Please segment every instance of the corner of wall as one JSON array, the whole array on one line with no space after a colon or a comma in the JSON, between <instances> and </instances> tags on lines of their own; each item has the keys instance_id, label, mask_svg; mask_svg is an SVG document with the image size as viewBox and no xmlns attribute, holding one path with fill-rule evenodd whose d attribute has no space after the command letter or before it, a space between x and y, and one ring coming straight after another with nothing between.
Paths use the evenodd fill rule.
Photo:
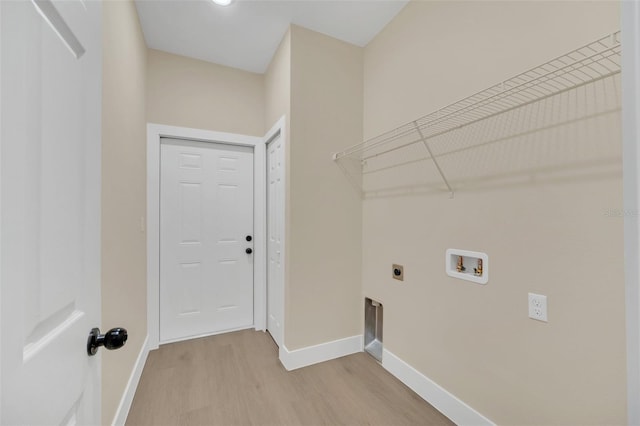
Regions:
<instances>
[{"instance_id":1,"label":"corner of wall","mask_svg":"<svg viewBox=\"0 0 640 426\"><path fill-rule=\"evenodd\" d=\"M295 350L290 350L283 344L279 349L279 359L287 371L291 371L297 369L319 363L360 352L363 350L363 335L353 336Z\"/></svg>"},{"instance_id":2,"label":"corner of wall","mask_svg":"<svg viewBox=\"0 0 640 426\"><path fill-rule=\"evenodd\" d=\"M147 336L144 341L134 365L130 376L125 387L121 398L114 415L111 424L115 426L124 426L126 422L143 370L150 350L149 345L149 337Z\"/></svg>"},{"instance_id":3,"label":"corner of wall","mask_svg":"<svg viewBox=\"0 0 640 426\"><path fill-rule=\"evenodd\" d=\"M146 154L146 75L147 49L134 1L128 0L117 2L104 2L103 7L103 70L102 129L102 317L101 328L106 329L117 326L125 327L129 333L129 339L125 347L102 358L102 424L110 424L125 412L123 403L140 372L146 357L147 318L146 283L146 244L143 220L146 216Z\"/></svg>"},{"instance_id":4,"label":"corner of wall","mask_svg":"<svg viewBox=\"0 0 640 426\"><path fill-rule=\"evenodd\" d=\"M363 71L362 48L304 28L291 25L291 67L290 86L291 106L288 169L289 176L288 271L286 291L285 342L294 350L361 333L361 243L362 201L354 192L332 158L332 153L362 141ZM327 306L331 306L331 315L327 315Z\"/></svg>"},{"instance_id":5,"label":"corner of wall","mask_svg":"<svg viewBox=\"0 0 640 426\"><path fill-rule=\"evenodd\" d=\"M448 199L439 175L427 152L420 143L376 160L381 171L372 171L374 159L369 161L365 183L375 187L363 204L363 291L384 303L384 345L408 364L498 423L626 423L623 219L604 212L622 208L622 156L618 106L606 103L608 99L619 100L619 73L585 86L517 108L508 113L430 138L428 142L457 192L454 199ZM619 2L412 2L365 48L364 131L368 138L391 130L557 57L608 35L620 20ZM443 256L449 247L487 253L491 262L491 277L485 286L447 276ZM527 292L549 296L549 323L543 323L527 318ZM563 120L562 116L580 117L580 107L609 111L596 119ZM388 270L392 263L404 264L405 282L400 286L393 281ZM541 120L541 111L552 111L554 131ZM596 92L601 94L578 103L581 95ZM608 314L595 317L583 313L594 309ZM584 161L587 145L594 147L589 161ZM590 105L599 98L605 106ZM545 351L531 350L543 344Z\"/></svg>"}]
</instances>

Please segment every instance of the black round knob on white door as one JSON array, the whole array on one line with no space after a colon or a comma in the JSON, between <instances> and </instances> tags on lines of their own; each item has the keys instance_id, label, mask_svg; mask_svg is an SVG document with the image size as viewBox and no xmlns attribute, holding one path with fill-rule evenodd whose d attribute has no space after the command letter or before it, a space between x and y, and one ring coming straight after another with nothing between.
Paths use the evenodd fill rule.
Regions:
<instances>
[{"instance_id":1,"label":"black round knob on white door","mask_svg":"<svg viewBox=\"0 0 640 426\"><path fill-rule=\"evenodd\" d=\"M118 327L119 328L113 328L103 335L100 333L100 328L93 328L90 333L87 343L87 351L89 356L92 356L96 354L100 346L104 346L106 349L111 350L118 349L125 345L128 338L128 333L126 329Z\"/></svg>"},{"instance_id":2,"label":"black round knob on white door","mask_svg":"<svg viewBox=\"0 0 640 426\"><path fill-rule=\"evenodd\" d=\"M248 254L251 254L252 253L252 249L250 248L248 248L244 251Z\"/></svg>"},{"instance_id":3,"label":"black round knob on white door","mask_svg":"<svg viewBox=\"0 0 640 426\"><path fill-rule=\"evenodd\" d=\"M248 242L252 241L252 237L251 235L247 235L246 237L246 241Z\"/></svg>"}]
</instances>

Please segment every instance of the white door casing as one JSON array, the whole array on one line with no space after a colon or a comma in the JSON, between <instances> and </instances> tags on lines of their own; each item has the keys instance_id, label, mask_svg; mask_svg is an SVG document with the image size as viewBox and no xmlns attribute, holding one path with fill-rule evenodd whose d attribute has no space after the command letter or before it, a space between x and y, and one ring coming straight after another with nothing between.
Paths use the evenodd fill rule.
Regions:
<instances>
[{"instance_id":1,"label":"white door casing","mask_svg":"<svg viewBox=\"0 0 640 426\"><path fill-rule=\"evenodd\" d=\"M638 149L640 140L640 4L635 1L621 2L622 48L622 106L623 150L623 186L624 212L637 212L640 207L640 150ZM637 214L626 214L624 218L624 230L626 322L627 352L627 424L640 424L640 222Z\"/></svg>"},{"instance_id":2,"label":"white door casing","mask_svg":"<svg viewBox=\"0 0 640 426\"><path fill-rule=\"evenodd\" d=\"M168 342L245 328L253 326L253 254L245 251L253 249L253 148L249 147L163 138L161 145L160 242L160 342Z\"/></svg>"},{"instance_id":3,"label":"white door casing","mask_svg":"<svg viewBox=\"0 0 640 426\"><path fill-rule=\"evenodd\" d=\"M161 138L171 138L221 144L244 146L253 148L254 162L254 203L253 234L254 302L254 326L256 330L266 330L266 282L265 273L266 267L265 204L266 174L265 143L264 138L220 132L148 123L147 128L147 283L148 340L149 349L157 349L160 342L160 234L160 154Z\"/></svg>"},{"instance_id":4,"label":"white door casing","mask_svg":"<svg viewBox=\"0 0 640 426\"><path fill-rule=\"evenodd\" d=\"M1 232L1 284L0 355L1 389L0 424L97 424L100 420L100 353L92 358L87 355L86 343L90 328L100 325L100 215L101 3L95 2L39 0L35 2L0 2L1 104Z\"/></svg>"},{"instance_id":5,"label":"white door casing","mask_svg":"<svg viewBox=\"0 0 640 426\"><path fill-rule=\"evenodd\" d=\"M284 169L284 146L282 134L280 131L267 145L267 264L267 328L278 346L282 346L283 341L284 278L284 208L285 204Z\"/></svg>"}]
</instances>

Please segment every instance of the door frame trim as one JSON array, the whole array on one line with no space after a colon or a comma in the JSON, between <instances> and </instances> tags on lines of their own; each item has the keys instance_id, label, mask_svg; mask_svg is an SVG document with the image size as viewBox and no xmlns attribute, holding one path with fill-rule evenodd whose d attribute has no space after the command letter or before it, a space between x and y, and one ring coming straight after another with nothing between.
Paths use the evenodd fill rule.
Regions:
<instances>
[{"instance_id":1,"label":"door frame trim","mask_svg":"<svg viewBox=\"0 0 640 426\"><path fill-rule=\"evenodd\" d=\"M640 224L638 220L638 212L640 208L640 153L638 146L640 131L640 79L637 74L640 69L640 43L638 38L640 31L638 20L640 13L640 5L636 2L622 2L621 7L622 50L622 77L623 185L624 237L625 298L626 312L627 398L627 424L636 424L640 422L640 264Z\"/></svg>"},{"instance_id":2,"label":"door frame trim","mask_svg":"<svg viewBox=\"0 0 640 426\"><path fill-rule=\"evenodd\" d=\"M267 226L268 215L267 206L267 190L268 182L267 157L266 153L268 146L279 135L284 152L284 172L282 178L284 189L282 211L284 215L282 219L283 225L283 239L281 243L281 267L283 271L282 278L282 294L283 300L281 300L281 337L280 348L284 348L285 342L286 293L287 273L287 252L287 236L289 235L287 227L287 220L288 214L287 210L288 190L288 164L287 153L288 143L285 130L286 122L286 117L282 116L272 127L266 134L264 138L265 152L265 158L264 162L265 168L265 221L264 225L265 233L265 237L263 250L265 254L265 284L266 288L265 297L265 330L268 325L268 299L266 298L269 286L267 268L268 257L267 236L268 229Z\"/></svg>"},{"instance_id":3,"label":"door frame trim","mask_svg":"<svg viewBox=\"0 0 640 426\"><path fill-rule=\"evenodd\" d=\"M147 123L147 319L147 324L149 349L158 349L160 342L159 334L160 248L160 143L163 137L252 147L254 154L254 247L259 248L254 253L254 329L263 332L266 328L266 254L265 250L266 244L266 146L264 138L260 137L151 123Z\"/></svg>"},{"instance_id":4,"label":"door frame trim","mask_svg":"<svg viewBox=\"0 0 640 426\"><path fill-rule=\"evenodd\" d=\"M4 244L1 243L3 241L2 236L2 218L3 214L2 203L2 186L0 183L0 301L3 300L2 297L4 284L2 281L2 248ZM2 405L1 401L3 401L2 392L4 380L2 365L2 355L3 351L2 344L2 339L0 339L0 406ZM2 132L0 130L0 178L2 175L2 154L4 143L2 136ZM3 66L2 57L2 43L0 43L0 77L2 74L2 70L6 65ZM3 114L2 109L2 102L0 101L0 129L2 129ZM0 35L2 32L2 8L0 5ZM0 100L2 99L2 85L0 81ZM2 318L2 304L0 303L0 318ZM1 413L0 415L0 421L1 419Z\"/></svg>"}]
</instances>

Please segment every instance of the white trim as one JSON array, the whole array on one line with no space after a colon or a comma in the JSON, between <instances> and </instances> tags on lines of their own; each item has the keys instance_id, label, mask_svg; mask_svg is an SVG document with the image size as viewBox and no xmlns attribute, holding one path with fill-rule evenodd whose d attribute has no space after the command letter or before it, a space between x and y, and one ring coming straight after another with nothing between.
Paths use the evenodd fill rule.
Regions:
<instances>
[{"instance_id":1,"label":"white trim","mask_svg":"<svg viewBox=\"0 0 640 426\"><path fill-rule=\"evenodd\" d=\"M116 425L120 426L125 424L143 371L149 352L149 336L147 335L144 341L137 359L120 401L112 422L112 425Z\"/></svg>"},{"instance_id":2,"label":"white trim","mask_svg":"<svg viewBox=\"0 0 640 426\"><path fill-rule=\"evenodd\" d=\"M623 143L623 208L626 213L624 219L624 238L625 280L627 358L627 424L640 424L640 263L640 228L638 212L640 208L640 154L638 147L640 132L640 12L640 4L636 1L623 1L621 5L622 67L622 109Z\"/></svg>"},{"instance_id":3,"label":"white trim","mask_svg":"<svg viewBox=\"0 0 640 426\"><path fill-rule=\"evenodd\" d=\"M449 392L386 349L384 349L382 366L393 375L455 423L461 425L494 425L494 423ZM284 344L279 350L279 358L285 369L289 371L363 351L363 335L357 335L350 337L291 351L289 351Z\"/></svg>"},{"instance_id":4,"label":"white trim","mask_svg":"<svg viewBox=\"0 0 640 426\"><path fill-rule=\"evenodd\" d=\"M456 424L461 425L494 425L494 423L449 392L386 349L383 349L383 357L382 366L388 371L452 421Z\"/></svg>"},{"instance_id":5,"label":"white trim","mask_svg":"<svg viewBox=\"0 0 640 426\"><path fill-rule=\"evenodd\" d=\"M165 137L254 147L254 247L265 247L265 198L266 185L265 180L265 144L263 138L251 136L148 123L147 128L147 298L149 349L157 349L160 343L159 334L159 258L160 243L159 236L160 166L160 138ZM266 280L264 274L266 267L266 250L255 250L254 255L254 322L256 330L264 330L266 326Z\"/></svg>"},{"instance_id":6,"label":"white trim","mask_svg":"<svg viewBox=\"0 0 640 426\"><path fill-rule=\"evenodd\" d=\"M279 134L284 138L285 130L285 116L282 116L272 127L265 135L263 139L264 139L265 146L267 144L275 137Z\"/></svg>"},{"instance_id":7,"label":"white trim","mask_svg":"<svg viewBox=\"0 0 640 426\"><path fill-rule=\"evenodd\" d=\"M229 329L222 330L214 332L194 335L172 339L163 340L160 344L167 344L180 342L189 340L202 338L212 336L239 331L251 329L255 328L254 324L249 326L247 326Z\"/></svg>"},{"instance_id":8,"label":"white trim","mask_svg":"<svg viewBox=\"0 0 640 426\"><path fill-rule=\"evenodd\" d=\"M283 115L272 127L266 134L264 138L265 152L265 185L267 184L266 180L267 176L266 163L267 163L266 152L269 143L279 135L284 152L287 148L286 131L286 116ZM281 256L280 258L282 271L286 271L286 245L286 226L283 226L283 237L281 244ZM285 300L282 300L281 303L282 309L281 316L281 340L280 344L284 347L285 337ZM265 218L264 228L267 233L267 225L266 221L268 216L266 194L267 196L267 190L265 186L265 198L264 200L265 212L264 216ZM265 294L265 332L268 324L267 318L268 312L267 306L268 302L266 298L266 291ZM268 279L266 267L267 264L265 260L265 268L264 272L265 280L265 287L268 292ZM286 172L282 176L283 187L286 188L287 182ZM267 255L267 238L265 238L264 245L261 250ZM282 294L284 299L285 289L285 274L283 273L283 284ZM286 202L283 196L282 203L283 203L282 210L286 215ZM282 219L283 225L286 224L286 217ZM286 164L283 166L286 168Z\"/></svg>"},{"instance_id":9,"label":"white trim","mask_svg":"<svg viewBox=\"0 0 640 426\"><path fill-rule=\"evenodd\" d=\"M2 360L2 341L0 338L0 401L3 401L2 394L3 383ZM2 98L2 87L1 80L3 66L2 61L2 43L0 43L0 101ZM2 202L1 204L2 197L1 184L0 187L0 241L2 241ZM0 177L1 175L1 165L3 140L2 139L2 132L0 132ZM3 114L2 111L2 102L0 102L0 129L2 129ZM0 36L2 32L1 24L2 20L2 5L0 5ZM2 300L2 282L0 278L0 300ZM0 260L0 277L2 276L2 263ZM1 251L2 244L0 244L0 259L2 259L2 249ZM0 306L0 318L2 318L2 314L1 303ZM100 381L98 388L102 385L100 376L98 376ZM98 412L98 418L100 418L101 412ZM97 369L100 371L101 367Z\"/></svg>"},{"instance_id":10,"label":"white trim","mask_svg":"<svg viewBox=\"0 0 640 426\"><path fill-rule=\"evenodd\" d=\"M326 361L364 351L363 350L363 335L357 335L349 337L308 347L295 350L289 351L283 343L279 350L279 359L287 371L293 370Z\"/></svg>"}]
</instances>

